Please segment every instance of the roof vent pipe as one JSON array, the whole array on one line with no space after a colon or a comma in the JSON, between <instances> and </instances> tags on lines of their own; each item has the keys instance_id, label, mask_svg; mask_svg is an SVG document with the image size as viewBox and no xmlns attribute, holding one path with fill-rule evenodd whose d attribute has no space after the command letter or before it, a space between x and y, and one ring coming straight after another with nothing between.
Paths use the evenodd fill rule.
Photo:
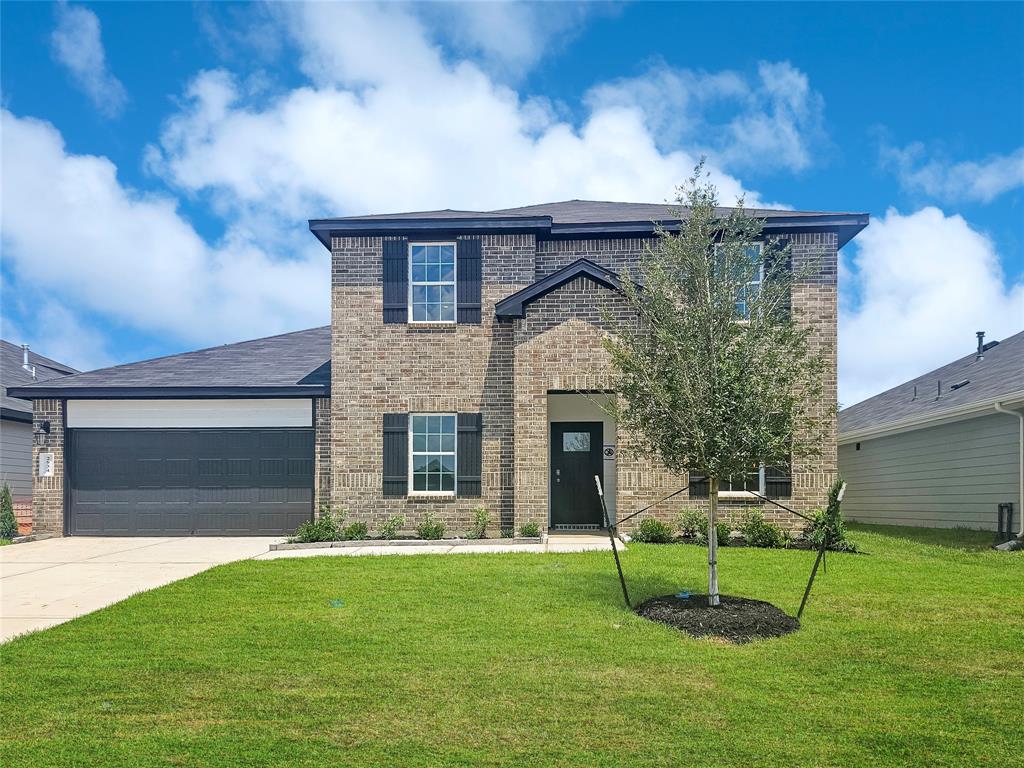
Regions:
<instances>
[{"instance_id":1,"label":"roof vent pipe","mask_svg":"<svg viewBox=\"0 0 1024 768\"><path fill-rule=\"evenodd\" d=\"M984 341L985 331L976 331L977 343L976 362L984 359L985 346Z\"/></svg>"},{"instance_id":2,"label":"roof vent pipe","mask_svg":"<svg viewBox=\"0 0 1024 768\"><path fill-rule=\"evenodd\" d=\"M23 358L22 368L26 371L29 372L34 380L36 379L36 370L34 366L30 365L29 360L29 344L22 344Z\"/></svg>"}]
</instances>

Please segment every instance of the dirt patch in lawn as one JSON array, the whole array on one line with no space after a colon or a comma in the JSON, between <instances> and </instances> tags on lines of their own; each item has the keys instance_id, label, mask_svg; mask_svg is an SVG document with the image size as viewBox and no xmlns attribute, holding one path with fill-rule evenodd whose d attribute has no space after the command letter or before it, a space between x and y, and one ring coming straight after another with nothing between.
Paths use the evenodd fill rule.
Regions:
<instances>
[{"instance_id":1,"label":"dirt patch in lawn","mask_svg":"<svg viewBox=\"0 0 1024 768\"><path fill-rule=\"evenodd\" d=\"M708 606L707 595L694 594L686 598L668 595L651 598L636 608L636 613L644 618L666 624L696 637L709 637L723 639L735 643L745 643L755 640L782 636L799 629L799 621L770 603L737 597L721 596L719 607Z\"/></svg>"}]
</instances>

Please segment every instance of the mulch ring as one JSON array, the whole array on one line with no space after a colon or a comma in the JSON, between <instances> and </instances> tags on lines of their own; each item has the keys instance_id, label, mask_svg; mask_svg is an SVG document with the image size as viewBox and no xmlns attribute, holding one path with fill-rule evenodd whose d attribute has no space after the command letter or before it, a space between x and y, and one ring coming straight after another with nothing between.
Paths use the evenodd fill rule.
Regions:
<instances>
[{"instance_id":1,"label":"mulch ring","mask_svg":"<svg viewBox=\"0 0 1024 768\"><path fill-rule=\"evenodd\" d=\"M712 637L736 643L746 643L754 640L782 636L799 629L799 621L768 602L724 595L720 597L720 606L709 607L707 595L693 594L686 599L668 595L651 598L636 608L634 612L645 618L672 626L694 637Z\"/></svg>"}]
</instances>

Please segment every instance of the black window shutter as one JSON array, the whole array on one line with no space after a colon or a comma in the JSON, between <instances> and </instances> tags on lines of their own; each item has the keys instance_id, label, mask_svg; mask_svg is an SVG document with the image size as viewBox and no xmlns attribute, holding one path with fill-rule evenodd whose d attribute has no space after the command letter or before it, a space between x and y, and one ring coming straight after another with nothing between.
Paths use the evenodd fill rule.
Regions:
<instances>
[{"instance_id":1,"label":"black window shutter","mask_svg":"<svg viewBox=\"0 0 1024 768\"><path fill-rule=\"evenodd\" d=\"M480 497L482 493L481 475L482 471L482 419L480 413L459 413L457 418L458 422L457 449L457 495L461 497Z\"/></svg>"},{"instance_id":2,"label":"black window shutter","mask_svg":"<svg viewBox=\"0 0 1024 768\"><path fill-rule=\"evenodd\" d=\"M783 499L791 497L792 489L792 484L790 472L788 468L771 467L765 467L765 495L771 499Z\"/></svg>"},{"instance_id":3,"label":"black window shutter","mask_svg":"<svg viewBox=\"0 0 1024 768\"><path fill-rule=\"evenodd\" d=\"M406 496L408 491L408 413L383 414L383 496Z\"/></svg>"},{"instance_id":4,"label":"black window shutter","mask_svg":"<svg viewBox=\"0 0 1024 768\"><path fill-rule=\"evenodd\" d=\"M692 472L689 474L688 491L689 498L694 499L704 499L710 497L710 485L707 477Z\"/></svg>"},{"instance_id":5,"label":"black window shutter","mask_svg":"<svg viewBox=\"0 0 1024 768\"><path fill-rule=\"evenodd\" d=\"M481 324L482 247L480 238L459 239L457 246L457 322L465 324Z\"/></svg>"},{"instance_id":6,"label":"black window shutter","mask_svg":"<svg viewBox=\"0 0 1024 768\"><path fill-rule=\"evenodd\" d=\"M789 239L780 239L775 241L773 247L766 253L764 265L766 279L771 279L772 275L780 274L789 279L792 275L792 259L788 249ZM786 318L791 314L791 297L788 291L781 305Z\"/></svg>"},{"instance_id":7,"label":"black window shutter","mask_svg":"<svg viewBox=\"0 0 1024 768\"><path fill-rule=\"evenodd\" d=\"M404 239L384 239L383 244L383 323L404 324L408 319L408 241Z\"/></svg>"}]
</instances>

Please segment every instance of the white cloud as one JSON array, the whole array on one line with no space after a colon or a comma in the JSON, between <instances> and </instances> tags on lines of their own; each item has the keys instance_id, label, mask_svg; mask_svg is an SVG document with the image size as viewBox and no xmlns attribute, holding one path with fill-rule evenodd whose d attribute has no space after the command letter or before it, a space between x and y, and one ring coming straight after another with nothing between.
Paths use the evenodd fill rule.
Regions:
<instances>
[{"instance_id":1,"label":"white cloud","mask_svg":"<svg viewBox=\"0 0 1024 768\"><path fill-rule=\"evenodd\" d=\"M67 153L60 133L49 123L15 116L5 110L0 115L4 163L2 224L4 264L20 285L51 306L46 297L59 297L63 316L50 309L47 336L56 339L59 322L67 339L78 339L81 331L75 318L92 314L141 331L160 332L166 339L202 343L240 339L321 324L327 320L329 268L327 253L306 234L304 251L288 259L273 259L239 228L231 227L222 241L209 245L179 213L174 198L138 193L119 184L115 167L107 158ZM50 349L59 349L59 341L52 341Z\"/></svg>"},{"instance_id":2,"label":"white cloud","mask_svg":"<svg viewBox=\"0 0 1024 768\"><path fill-rule=\"evenodd\" d=\"M524 99L466 59L448 63L419 20L398 6L316 4L281 8L296 43L302 46L301 66L315 85L297 88L266 102L251 97L246 83L224 71L203 72L188 88L184 108L166 122L158 147L151 148L148 166L190 193L211 192L218 204L252 220L275 216L290 220L313 215L393 211L442 207L485 209L576 197L644 201L672 199L675 186L688 176L700 155L684 150L660 151L640 108L612 104L591 110L578 127L556 119L544 101ZM712 162L709 167L724 201L731 202L746 189ZM761 202L755 192L746 194L749 205Z\"/></svg>"},{"instance_id":3,"label":"white cloud","mask_svg":"<svg viewBox=\"0 0 1024 768\"><path fill-rule=\"evenodd\" d=\"M453 2L434 4L416 4L411 7L429 26L434 35L448 40L455 49L463 53L480 57L488 67L498 75L522 76L543 57L572 40L580 30L587 17L594 13L614 12L614 6L588 3L518 2Z\"/></svg>"},{"instance_id":4,"label":"white cloud","mask_svg":"<svg viewBox=\"0 0 1024 768\"><path fill-rule=\"evenodd\" d=\"M986 330L988 340L1003 338L1024 329L1024 283L1011 283L1004 277L994 243L958 215L948 215L933 206L905 215L893 209L875 221L854 240L854 255L841 274L844 295L840 310L840 401L848 406L972 352L975 342L974 331Z\"/></svg>"},{"instance_id":5,"label":"white cloud","mask_svg":"<svg viewBox=\"0 0 1024 768\"><path fill-rule=\"evenodd\" d=\"M108 69L105 52L101 39L100 22L92 11L80 6L69 6L65 1L56 5L57 25L51 36L52 52L57 61L66 67L77 85L87 94L101 113L109 117L116 117L121 113L127 100L127 94L122 84Z\"/></svg>"},{"instance_id":6,"label":"white cloud","mask_svg":"<svg viewBox=\"0 0 1024 768\"><path fill-rule=\"evenodd\" d=\"M883 144L880 150L882 164L896 173L902 186L907 190L925 194L936 199L953 202L962 201L988 203L1005 193L1024 186L1024 146L1006 155L992 155L981 161L953 162L942 157L927 159L925 146L918 141L901 149Z\"/></svg>"},{"instance_id":7,"label":"white cloud","mask_svg":"<svg viewBox=\"0 0 1024 768\"><path fill-rule=\"evenodd\" d=\"M811 88L807 76L788 62L765 62L761 61L754 81L737 71L708 72L657 66L640 77L624 78L597 86L588 93L587 101L594 110L618 105L642 109L662 146L688 146L706 154L726 168L804 170L813 163L813 150L824 142L824 98Z\"/></svg>"}]
</instances>

